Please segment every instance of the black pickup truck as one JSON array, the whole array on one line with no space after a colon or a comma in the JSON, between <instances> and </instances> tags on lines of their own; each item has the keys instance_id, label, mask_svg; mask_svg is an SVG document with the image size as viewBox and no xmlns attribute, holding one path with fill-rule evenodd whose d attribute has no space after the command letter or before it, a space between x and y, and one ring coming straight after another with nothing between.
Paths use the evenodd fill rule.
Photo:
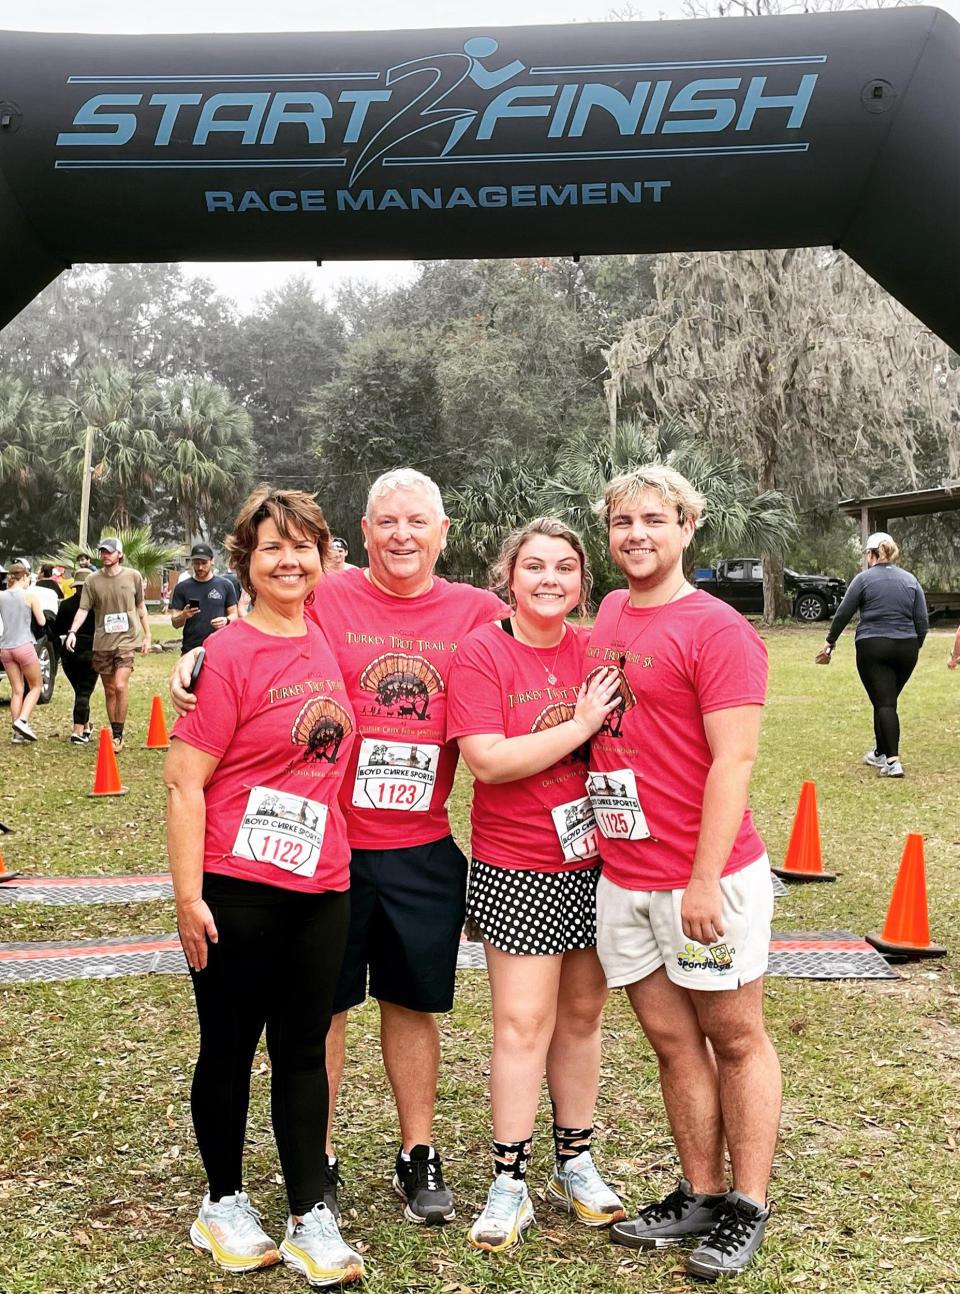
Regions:
<instances>
[{"instance_id":1,"label":"black pickup truck","mask_svg":"<svg viewBox=\"0 0 960 1294\"><path fill-rule=\"evenodd\" d=\"M720 561L715 568L698 568L695 575L696 586L718 597L744 614L763 614L763 568L760 558L733 558ZM846 589L846 582L838 578L820 575L801 575L785 567L784 574L784 589L791 603L793 615L803 622L813 622L831 616L836 609Z\"/></svg>"}]
</instances>

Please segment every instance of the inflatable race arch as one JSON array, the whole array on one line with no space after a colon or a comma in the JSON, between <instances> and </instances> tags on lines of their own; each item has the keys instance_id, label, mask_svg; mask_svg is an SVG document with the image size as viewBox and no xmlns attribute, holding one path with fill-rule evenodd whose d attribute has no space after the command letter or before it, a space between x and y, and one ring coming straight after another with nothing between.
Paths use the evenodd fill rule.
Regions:
<instances>
[{"instance_id":1,"label":"inflatable race arch","mask_svg":"<svg viewBox=\"0 0 960 1294\"><path fill-rule=\"evenodd\" d=\"M960 345L960 25L935 8L914 8L776 18L324 34L121 36L0 33L0 327L72 262L483 257L833 245L844 250L956 350Z\"/></svg>"}]
</instances>

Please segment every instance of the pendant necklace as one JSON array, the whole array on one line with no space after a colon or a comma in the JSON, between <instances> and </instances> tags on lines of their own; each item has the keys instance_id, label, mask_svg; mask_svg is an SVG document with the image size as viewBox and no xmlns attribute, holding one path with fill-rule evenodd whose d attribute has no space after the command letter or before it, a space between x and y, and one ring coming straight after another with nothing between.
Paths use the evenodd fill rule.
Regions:
<instances>
[{"instance_id":1,"label":"pendant necklace","mask_svg":"<svg viewBox=\"0 0 960 1294\"><path fill-rule=\"evenodd\" d=\"M643 625L638 633L627 646L620 649L618 663L620 670L624 670L628 650L634 646L641 636L647 632L666 607L672 603L687 585L685 576L681 583L664 603L660 605L654 615ZM619 613L613 645L619 642L619 632L623 614L629 605L629 593Z\"/></svg>"},{"instance_id":2,"label":"pendant necklace","mask_svg":"<svg viewBox=\"0 0 960 1294\"><path fill-rule=\"evenodd\" d=\"M567 631L567 627L564 623L562 634L557 646L552 663L549 669L540 658L538 653L535 658L544 670L546 675L547 681L550 686L556 686L558 681L557 676L555 672L560 649L564 643ZM534 652L538 652L542 649L533 648ZM524 644L532 646L533 644Z\"/></svg>"}]
</instances>

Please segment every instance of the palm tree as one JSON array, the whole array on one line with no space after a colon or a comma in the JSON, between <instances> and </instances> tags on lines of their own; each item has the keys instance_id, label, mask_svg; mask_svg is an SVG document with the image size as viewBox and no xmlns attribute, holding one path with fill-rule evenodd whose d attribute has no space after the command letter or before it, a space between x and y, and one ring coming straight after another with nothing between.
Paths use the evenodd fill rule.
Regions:
<instances>
[{"instance_id":1,"label":"palm tree","mask_svg":"<svg viewBox=\"0 0 960 1294\"><path fill-rule=\"evenodd\" d=\"M162 445L164 462L158 475L173 508L182 518L185 540L188 547L213 513L230 514L250 488L254 449L250 416L233 400L224 386L202 379L175 382L167 391L167 406L162 418Z\"/></svg>"},{"instance_id":2,"label":"palm tree","mask_svg":"<svg viewBox=\"0 0 960 1294\"><path fill-rule=\"evenodd\" d=\"M111 534L117 534L122 544L124 565L140 572L146 582L157 576L184 553L178 547L166 547L153 539L149 526L128 528L117 532L114 528L106 527L100 536L100 540ZM55 556L48 559L55 565L62 565L71 571L76 565L76 559L81 551L90 551L90 546L83 550L78 543L63 543Z\"/></svg>"},{"instance_id":3,"label":"palm tree","mask_svg":"<svg viewBox=\"0 0 960 1294\"><path fill-rule=\"evenodd\" d=\"M129 525L131 516L140 514L157 485L162 464L162 445L156 430L163 411L163 398L150 374L134 373L120 366L97 365L78 373L70 394L55 401L50 426L55 435L68 442L58 462L62 472L80 486L82 499L87 478L97 483L97 494L108 506L101 509L121 528ZM85 541L85 514L81 524L81 542Z\"/></svg>"}]
</instances>

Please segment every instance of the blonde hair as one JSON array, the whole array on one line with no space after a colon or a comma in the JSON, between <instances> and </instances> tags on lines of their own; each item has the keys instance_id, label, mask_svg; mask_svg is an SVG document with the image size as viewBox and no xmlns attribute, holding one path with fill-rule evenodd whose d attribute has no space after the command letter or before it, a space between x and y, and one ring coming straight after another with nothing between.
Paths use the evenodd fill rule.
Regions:
<instances>
[{"instance_id":1,"label":"blonde hair","mask_svg":"<svg viewBox=\"0 0 960 1294\"><path fill-rule=\"evenodd\" d=\"M250 559L256 547L259 524L271 518L280 534L288 540L299 534L316 541L322 566L326 559L329 547L330 533L321 508L316 502L316 496L299 490L284 490L263 483L252 492L242 506L235 521L233 531L223 542L230 559L230 566L237 574L243 587L255 602L256 594L249 582Z\"/></svg>"},{"instance_id":2,"label":"blonde hair","mask_svg":"<svg viewBox=\"0 0 960 1294\"><path fill-rule=\"evenodd\" d=\"M691 520L696 528L703 523L707 500L681 473L664 465L655 463L641 466L633 471L619 475L609 482L602 499L594 505L594 510L608 530L612 513L619 507L633 503L646 491L653 490L660 494L664 504L676 506L681 524Z\"/></svg>"},{"instance_id":3,"label":"blonde hair","mask_svg":"<svg viewBox=\"0 0 960 1294\"><path fill-rule=\"evenodd\" d=\"M896 563L900 553L898 545L891 539L887 541L883 541L871 550L877 554L877 561L884 563Z\"/></svg>"},{"instance_id":4,"label":"blonde hair","mask_svg":"<svg viewBox=\"0 0 960 1294\"><path fill-rule=\"evenodd\" d=\"M580 565L581 583L580 597L575 609L580 617L586 613L592 587L592 578L586 553L580 536L560 520L548 517L539 517L508 534L504 540L497 560L490 570L490 588L508 600L511 606L517 606L511 587L515 568L521 549L528 540L538 535L565 540L576 553Z\"/></svg>"},{"instance_id":5,"label":"blonde hair","mask_svg":"<svg viewBox=\"0 0 960 1294\"><path fill-rule=\"evenodd\" d=\"M14 561L8 569L6 574L7 586L8 588L25 579L29 579L29 572L27 568L20 563Z\"/></svg>"}]
</instances>

